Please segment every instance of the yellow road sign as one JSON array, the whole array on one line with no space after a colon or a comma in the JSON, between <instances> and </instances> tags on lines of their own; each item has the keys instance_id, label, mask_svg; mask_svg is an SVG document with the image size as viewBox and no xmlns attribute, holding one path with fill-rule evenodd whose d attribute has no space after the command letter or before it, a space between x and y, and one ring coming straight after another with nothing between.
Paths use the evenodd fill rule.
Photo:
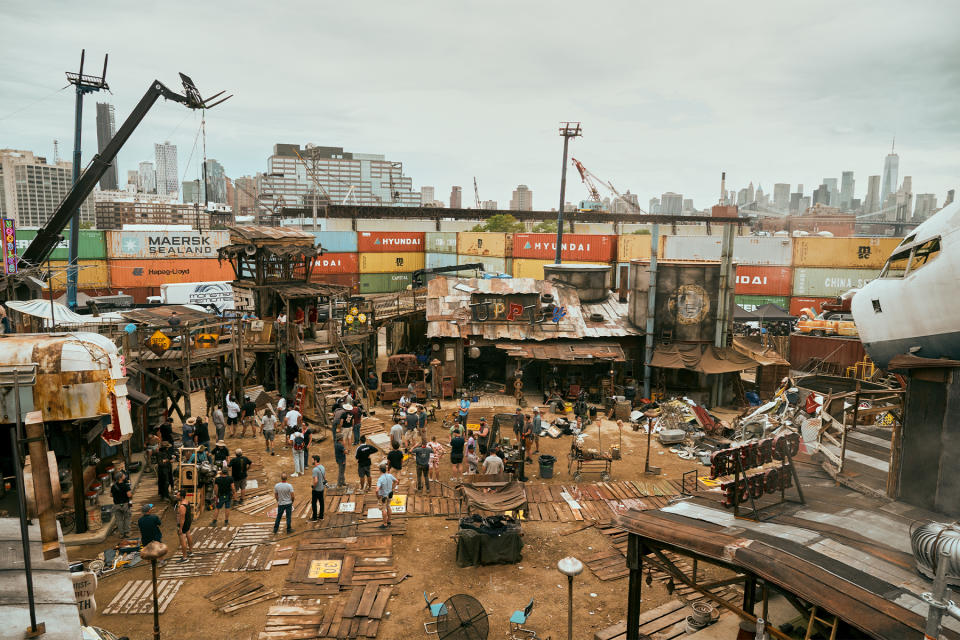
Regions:
<instances>
[{"instance_id":1,"label":"yellow road sign","mask_svg":"<svg viewBox=\"0 0 960 640\"><path fill-rule=\"evenodd\" d=\"M172 344L172 342L169 337L165 335L162 331L158 330L148 339L147 347L157 355L160 355L169 349Z\"/></svg>"},{"instance_id":2,"label":"yellow road sign","mask_svg":"<svg viewBox=\"0 0 960 640\"><path fill-rule=\"evenodd\" d=\"M324 559L320 560L312 560L308 573L308 578L337 578L340 574L342 566L342 560L336 559Z\"/></svg>"}]
</instances>

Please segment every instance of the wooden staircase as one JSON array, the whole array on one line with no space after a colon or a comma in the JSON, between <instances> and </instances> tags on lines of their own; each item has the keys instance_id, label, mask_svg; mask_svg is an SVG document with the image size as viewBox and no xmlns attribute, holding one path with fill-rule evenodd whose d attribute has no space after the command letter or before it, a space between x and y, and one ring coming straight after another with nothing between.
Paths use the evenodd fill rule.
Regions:
<instances>
[{"instance_id":1,"label":"wooden staircase","mask_svg":"<svg viewBox=\"0 0 960 640\"><path fill-rule=\"evenodd\" d=\"M331 409L335 400L347 393L352 382L339 352L331 347L331 350L300 354L300 364L314 375L314 400L318 415L325 426L330 427Z\"/></svg>"}]
</instances>

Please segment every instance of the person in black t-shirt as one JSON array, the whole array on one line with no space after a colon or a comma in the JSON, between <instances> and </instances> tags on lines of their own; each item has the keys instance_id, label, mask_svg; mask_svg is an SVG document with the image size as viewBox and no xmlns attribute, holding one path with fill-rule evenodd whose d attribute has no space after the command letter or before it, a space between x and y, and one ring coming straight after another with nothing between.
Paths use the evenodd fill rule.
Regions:
<instances>
[{"instance_id":1,"label":"person in black t-shirt","mask_svg":"<svg viewBox=\"0 0 960 640\"><path fill-rule=\"evenodd\" d=\"M225 468L225 462L229 457L229 450L226 446L224 441L221 439L216 442L216 444L211 452L215 465L219 468Z\"/></svg>"},{"instance_id":2,"label":"person in black t-shirt","mask_svg":"<svg viewBox=\"0 0 960 640\"><path fill-rule=\"evenodd\" d=\"M242 450L237 448L235 457L230 461L229 465L234 483L234 490L241 493L237 504L242 504L245 496L245 489L248 471L253 462L250 459L242 455Z\"/></svg>"},{"instance_id":3,"label":"person in black t-shirt","mask_svg":"<svg viewBox=\"0 0 960 640\"><path fill-rule=\"evenodd\" d=\"M370 489L371 485L371 474L370 470L371 464L371 456L378 451L376 448L366 443L366 436L360 436L361 445L356 449L355 456L358 463L358 474L360 482L360 490Z\"/></svg>"},{"instance_id":4,"label":"person in black t-shirt","mask_svg":"<svg viewBox=\"0 0 960 640\"><path fill-rule=\"evenodd\" d=\"M229 526L229 517L230 509L234 493L234 484L233 477L227 474L226 470L221 467L218 476L215 480L216 492L216 509L211 526L217 526L217 524L221 509L225 510L224 526Z\"/></svg>"},{"instance_id":5,"label":"person in black t-shirt","mask_svg":"<svg viewBox=\"0 0 960 640\"><path fill-rule=\"evenodd\" d=\"M174 483L173 476L173 465L169 453L165 452L161 454L161 460L157 468L158 487L159 497L172 501L170 491L173 487Z\"/></svg>"},{"instance_id":6,"label":"person in black t-shirt","mask_svg":"<svg viewBox=\"0 0 960 640\"><path fill-rule=\"evenodd\" d=\"M161 439L164 443L174 444L173 431L173 422L171 418L167 417L159 427Z\"/></svg>"},{"instance_id":7,"label":"person in black t-shirt","mask_svg":"<svg viewBox=\"0 0 960 640\"><path fill-rule=\"evenodd\" d=\"M255 437L257 429L256 420L256 405L248 395L241 407L241 424L242 426L240 438L247 437L247 428L251 426L251 437Z\"/></svg>"},{"instance_id":8,"label":"person in black t-shirt","mask_svg":"<svg viewBox=\"0 0 960 640\"><path fill-rule=\"evenodd\" d=\"M211 441L209 431L209 424L202 416L198 416L197 418L195 434L198 446L206 448L209 452L211 448Z\"/></svg>"},{"instance_id":9,"label":"person in black t-shirt","mask_svg":"<svg viewBox=\"0 0 960 640\"><path fill-rule=\"evenodd\" d=\"M126 473L121 471L119 479L111 488L111 492L114 505L113 511L116 517L116 525L117 531L121 538L125 538L130 534L131 514L131 506L130 502L132 494L132 489L129 481L129 477Z\"/></svg>"},{"instance_id":10,"label":"person in black t-shirt","mask_svg":"<svg viewBox=\"0 0 960 640\"><path fill-rule=\"evenodd\" d=\"M392 450L388 453L387 457L390 469L398 471L397 476L402 469L403 453L400 449L398 443L394 442L392 446Z\"/></svg>"},{"instance_id":11,"label":"person in black t-shirt","mask_svg":"<svg viewBox=\"0 0 960 640\"><path fill-rule=\"evenodd\" d=\"M458 430L450 441L450 445L451 449L450 458L453 470L456 474L463 474L463 463L465 440Z\"/></svg>"},{"instance_id":12,"label":"person in black t-shirt","mask_svg":"<svg viewBox=\"0 0 960 640\"><path fill-rule=\"evenodd\" d=\"M310 428L306 426L306 423L302 421L303 427L302 431L303 443L303 458L305 466L311 459L309 455L309 449L312 439L313 432Z\"/></svg>"},{"instance_id":13,"label":"person in black t-shirt","mask_svg":"<svg viewBox=\"0 0 960 640\"><path fill-rule=\"evenodd\" d=\"M142 507L142 516L138 519L137 524L141 537L141 545L145 546L154 541L162 542L161 521L159 517L151 513L153 506L152 504L144 504Z\"/></svg>"}]
</instances>

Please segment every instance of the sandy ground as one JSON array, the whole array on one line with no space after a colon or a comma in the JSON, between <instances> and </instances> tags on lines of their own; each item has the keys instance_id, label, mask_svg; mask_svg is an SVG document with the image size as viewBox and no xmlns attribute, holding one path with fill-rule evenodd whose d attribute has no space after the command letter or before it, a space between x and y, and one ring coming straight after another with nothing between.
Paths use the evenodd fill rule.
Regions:
<instances>
[{"instance_id":1,"label":"sandy ground","mask_svg":"<svg viewBox=\"0 0 960 640\"><path fill-rule=\"evenodd\" d=\"M510 614L534 597L536 606L528 624L543 638L565 638L567 613L566 578L556 570L556 562L566 555L584 556L613 548L608 538L593 527L564 537L559 534L576 528L573 523L528 522L523 525L525 545L521 564L459 569L455 562L456 518L424 517L410 519L407 535L395 538L394 552L398 575L411 575L395 588L377 638L388 640L424 636L422 623L429 619L424 606L423 591L444 599L456 593L468 593L479 599L490 615L490 638L505 637ZM265 602L228 614L216 613L202 595L244 574L279 590L290 567L280 566L266 572L216 574L212 576L189 578L160 620L163 637L198 639L214 636L242 640L256 638L272 602ZM575 638L591 638L595 631L625 619L627 579L601 582L587 569L574 581ZM643 478L646 434L626 428L622 435L623 460L613 463L613 480L626 480ZM88 622L136 639L152 637L152 615L93 615ZM557 439L541 438L541 450L558 458L553 480L538 479L536 464L527 470L531 482L573 484L566 467L570 436ZM96 597L100 609L104 608L129 579L149 579L149 565L144 564L102 579ZM698 465L675 456L653 440L650 465L661 467L665 476L678 481L682 473ZM271 483L277 481L281 471L293 472L293 461L288 449L281 448L276 456L262 457ZM643 588L645 607L655 607L670 599L663 586L656 582ZM320 455L330 477L336 477L330 438L309 450ZM172 508L164 518L164 540L174 555L177 548ZM619 441L620 435L614 422L601 421L602 448ZM262 439L228 439L229 448L263 449ZM94 557L103 546L70 548L70 560ZM298 500L309 500L309 477L293 478ZM230 518L231 525L268 520L265 516L249 516L235 511ZM439 424L428 424L428 431L444 442L448 436ZM356 481L356 466L348 455L347 480L352 486ZM401 478L401 494L410 488L413 466ZM452 476L448 457L441 466L441 480L446 481ZM596 446L597 424L587 427L591 436L587 446ZM201 525L210 525L211 514L202 514L194 521ZM308 524L301 522L291 541L295 543ZM586 476L582 482L597 482L597 477ZM194 397L195 406L202 406L202 397ZM389 409L381 408L377 415L389 415ZM510 405L513 400L503 397L503 404ZM118 540L115 536L108 539L108 545Z\"/></svg>"}]
</instances>

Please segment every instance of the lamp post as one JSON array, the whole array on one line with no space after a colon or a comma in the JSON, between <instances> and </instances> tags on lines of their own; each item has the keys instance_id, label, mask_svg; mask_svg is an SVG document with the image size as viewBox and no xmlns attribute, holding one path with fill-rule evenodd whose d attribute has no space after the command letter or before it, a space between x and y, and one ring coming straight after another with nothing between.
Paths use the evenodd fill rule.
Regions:
<instances>
[{"instance_id":1,"label":"lamp post","mask_svg":"<svg viewBox=\"0 0 960 640\"><path fill-rule=\"evenodd\" d=\"M141 557L151 562L154 618L154 640L160 640L159 615L157 583L157 562L166 555L168 550L167 546L161 542L153 541L141 550Z\"/></svg>"},{"instance_id":2,"label":"lamp post","mask_svg":"<svg viewBox=\"0 0 960 640\"><path fill-rule=\"evenodd\" d=\"M558 265L562 260L563 215L564 213L566 177L566 167L569 139L582 136L582 131L580 122L564 122L560 124L559 133L564 139L562 169L561 175L560 198L557 219L557 229L555 261Z\"/></svg>"},{"instance_id":3,"label":"lamp post","mask_svg":"<svg viewBox=\"0 0 960 640\"><path fill-rule=\"evenodd\" d=\"M575 557L569 556L560 560L557 566L559 571L568 577L568 640L572 640L573 636L572 630L573 606L573 578L581 573L583 569L583 563Z\"/></svg>"}]
</instances>

